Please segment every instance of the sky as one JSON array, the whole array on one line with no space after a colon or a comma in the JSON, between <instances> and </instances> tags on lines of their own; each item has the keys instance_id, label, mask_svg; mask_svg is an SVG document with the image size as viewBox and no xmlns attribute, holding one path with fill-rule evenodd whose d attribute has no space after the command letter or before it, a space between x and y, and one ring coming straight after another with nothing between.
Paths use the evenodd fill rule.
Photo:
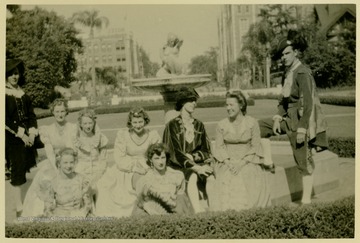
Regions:
<instances>
[{"instance_id":1,"label":"sky","mask_svg":"<svg viewBox=\"0 0 360 243\"><path fill-rule=\"evenodd\" d=\"M36 6L50 11L54 11L58 14L67 18L71 17L75 12L85 10L99 10L99 16L106 16L109 20L109 26L99 31L95 31L95 35L106 34L110 29L117 28L125 28L133 33L133 38L148 54L151 61L160 63L159 51L166 42L167 36L171 31L181 37L184 41L180 51L180 60L185 63L189 63L194 56L202 55L212 47L218 47L217 26L217 22L220 12L220 5L216 4L180 4L146 4L108 4L86 5L71 5L67 4L45 5L41 4L33 5L28 5L22 4L20 9L25 10L33 9ZM89 29L83 29L84 33L88 33Z\"/></svg>"}]
</instances>

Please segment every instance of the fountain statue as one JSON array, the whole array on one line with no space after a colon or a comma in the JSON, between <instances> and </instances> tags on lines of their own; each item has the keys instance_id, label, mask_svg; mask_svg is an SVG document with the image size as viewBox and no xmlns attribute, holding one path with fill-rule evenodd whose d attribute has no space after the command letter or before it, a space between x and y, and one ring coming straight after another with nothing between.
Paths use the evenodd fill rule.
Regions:
<instances>
[{"instance_id":1,"label":"fountain statue","mask_svg":"<svg viewBox=\"0 0 360 243\"><path fill-rule=\"evenodd\" d=\"M169 33L168 36L167 42L161 50L160 52L160 56L162 61L162 65L160 69L158 71L156 75L158 77L168 76L171 75L179 75L185 73L184 69L184 65L182 65L179 61L179 54L180 48L183 42L183 40L175 34L173 33Z\"/></svg>"},{"instance_id":2,"label":"fountain statue","mask_svg":"<svg viewBox=\"0 0 360 243\"><path fill-rule=\"evenodd\" d=\"M132 87L142 90L149 91L159 91L162 96L164 101L165 123L176 116L179 113L174 110L175 99L177 91L184 86L194 88L200 87L210 82L210 74L205 74L187 75L186 68L179 60L179 56L180 48L183 42L183 40L175 34L169 32L167 42L161 50L160 55L163 64L156 74L156 78L134 79L131 80Z\"/></svg>"}]
</instances>

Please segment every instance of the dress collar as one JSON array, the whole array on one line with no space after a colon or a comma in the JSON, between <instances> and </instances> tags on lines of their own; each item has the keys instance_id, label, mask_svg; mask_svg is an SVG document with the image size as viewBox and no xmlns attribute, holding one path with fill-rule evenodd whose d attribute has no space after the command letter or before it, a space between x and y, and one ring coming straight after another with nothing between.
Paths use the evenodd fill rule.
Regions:
<instances>
[{"instance_id":1,"label":"dress collar","mask_svg":"<svg viewBox=\"0 0 360 243\"><path fill-rule=\"evenodd\" d=\"M17 98L21 98L25 93L24 92L20 87L16 88L11 87L8 85L6 85L6 94L9 95L13 96Z\"/></svg>"}]
</instances>

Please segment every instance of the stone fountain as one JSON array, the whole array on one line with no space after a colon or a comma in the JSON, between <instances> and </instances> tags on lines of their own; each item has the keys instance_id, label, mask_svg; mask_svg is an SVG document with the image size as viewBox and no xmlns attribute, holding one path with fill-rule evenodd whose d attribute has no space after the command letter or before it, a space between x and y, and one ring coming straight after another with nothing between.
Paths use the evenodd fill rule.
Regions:
<instances>
[{"instance_id":1,"label":"stone fountain","mask_svg":"<svg viewBox=\"0 0 360 243\"><path fill-rule=\"evenodd\" d=\"M206 85L210 80L211 74L205 74L187 75L184 65L178 61L178 56L180 48L183 42L183 40L173 33L169 33L167 42L162 49L160 56L163 63L161 69L156 73L156 78L134 79L131 80L132 86L137 89L145 91L158 91L162 96L164 101L165 121L166 122L175 117L178 113L174 109L176 94L179 89L184 86L192 88L197 88Z\"/></svg>"},{"instance_id":2,"label":"stone fountain","mask_svg":"<svg viewBox=\"0 0 360 243\"><path fill-rule=\"evenodd\" d=\"M174 110L176 94L179 89L184 86L193 88L197 88L206 85L210 80L210 74L199 74L197 75L185 75L162 77L157 78L137 79L132 79L131 81L134 88L145 91L158 91L162 95L164 102L165 120L166 122L177 115L178 113Z\"/></svg>"}]
</instances>

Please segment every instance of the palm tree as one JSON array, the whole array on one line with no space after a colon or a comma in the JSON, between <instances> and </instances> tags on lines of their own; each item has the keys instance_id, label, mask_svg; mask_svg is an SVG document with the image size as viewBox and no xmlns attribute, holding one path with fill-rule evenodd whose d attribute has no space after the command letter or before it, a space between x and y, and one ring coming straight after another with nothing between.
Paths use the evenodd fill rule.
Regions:
<instances>
[{"instance_id":1,"label":"palm tree","mask_svg":"<svg viewBox=\"0 0 360 243\"><path fill-rule=\"evenodd\" d=\"M102 25L108 26L109 22L108 18L103 16L99 16L99 11L97 10L93 10L89 11L88 10L79 12L73 14L72 19L74 23L78 23L86 27L90 28L89 38L92 45L94 44L92 40L94 36L94 30L95 28L100 29L104 26ZM94 48L92 48L93 52L92 65L91 71L93 91L93 95L96 96L96 80L95 63L94 52Z\"/></svg>"}]
</instances>

